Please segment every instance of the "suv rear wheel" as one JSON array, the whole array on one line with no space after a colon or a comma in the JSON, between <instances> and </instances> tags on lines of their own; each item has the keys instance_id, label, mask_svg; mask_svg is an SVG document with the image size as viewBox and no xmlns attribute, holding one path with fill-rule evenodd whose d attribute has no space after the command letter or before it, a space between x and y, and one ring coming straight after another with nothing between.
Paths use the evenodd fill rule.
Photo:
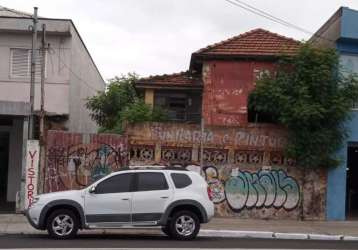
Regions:
<instances>
[{"instance_id":1,"label":"suv rear wheel","mask_svg":"<svg viewBox=\"0 0 358 250\"><path fill-rule=\"evenodd\" d=\"M78 218L76 216L71 210L65 209L58 209L51 213L47 221L47 230L50 236L57 239L66 239L73 238L77 233L79 226Z\"/></svg>"},{"instance_id":2,"label":"suv rear wheel","mask_svg":"<svg viewBox=\"0 0 358 250\"><path fill-rule=\"evenodd\" d=\"M185 211L187 210L183 211L179 211L175 213L169 222L168 228L171 237L181 240L190 240L195 238L199 232L200 228L200 222L197 215L190 211Z\"/></svg>"}]
</instances>

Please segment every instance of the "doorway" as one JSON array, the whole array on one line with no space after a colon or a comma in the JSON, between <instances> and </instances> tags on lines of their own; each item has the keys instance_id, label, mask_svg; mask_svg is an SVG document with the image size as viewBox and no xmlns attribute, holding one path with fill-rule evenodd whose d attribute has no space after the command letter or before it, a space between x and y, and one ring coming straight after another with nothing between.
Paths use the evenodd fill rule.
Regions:
<instances>
[{"instance_id":1,"label":"doorway","mask_svg":"<svg viewBox=\"0 0 358 250\"><path fill-rule=\"evenodd\" d=\"M347 207L346 205L347 211L347 217L351 219L358 219L358 143L354 143L350 142L348 145L347 154Z\"/></svg>"},{"instance_id":2,"label":"doorway","mask_svg":"<svg viewBox=\"0 0 358 250\"><path fill-rule=\"evenodd\" d=\"M7 199L8 174L9 158L9 137L10 137L8 132L0 132L0 213L3 212L8 212L13 211L14 207L13 209L14 204L8 202Z\"/></svg>"}]
</instances>

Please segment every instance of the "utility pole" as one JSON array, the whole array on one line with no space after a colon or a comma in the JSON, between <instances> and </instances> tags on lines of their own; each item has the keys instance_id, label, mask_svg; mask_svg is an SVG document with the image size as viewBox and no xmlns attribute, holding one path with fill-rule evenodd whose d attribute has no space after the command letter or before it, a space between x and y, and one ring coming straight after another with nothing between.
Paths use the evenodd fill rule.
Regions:
<instances>
[{"instance_id":1,"label":"utility pole","mask_svg":"<svg viewBox=\"0 0 358 250\"><path fill-rule=\"evenodd\" d=\"M204 123L204 118L201 114L202 118L201 116L201 135L200 139L201 137L200 144L200 164L201 174L203 174L204 160L203 158L204 154L204 139L205 141L204 134L204 128L205 130Z\"/></svg>"},{"instance_id":2,"label":"utility pole","mask_svg":"<svg viewBox=\"0 0 358 250\"><path fill-rule=\"evenodd\" d=\"M38 19L37 12L38 8L34 7L33 21L32 30L32 39L31 60L31 68L30 89L30 110L29 125L28 134L29 139L34 139L34 107L35 87L35 74L36 60L37 40L37 27Z\"/></svg>"},{"instance_id":3,"label":"utility pole","mask_svg":"<svg viewBox=\"0 0 358 250\"><path fill-rule=\"evenodd\" d=\"M48 45L46 43L46 24L42 24L42 33L41 54L41 92L40 109L39 134L40 156L39 160L40 165L40 169L44 169L45 167L45 154L46 156L45 149L45 113L46 115L45 108L45 78L46 56L46 50L48 49ZM41 180L43 179L40 175L38 189L41 193L43 191L42 189ZM41 175L42 171L39 171L39 174Z\"/></svg>"},{"instance_id":4,"label":"utility pole","mask_svg":"<svg viewBox=\"0 0 358 250\"><path fill-rule=\"evenodd\" d=\"M45 111L44 107L45 101L45 69L47 44L46 43L46 24L42 24L42 35L41 54L41 95L40 114L40 145L43 144L44 134L44 129Z\"/></svg>"}]
</instances>

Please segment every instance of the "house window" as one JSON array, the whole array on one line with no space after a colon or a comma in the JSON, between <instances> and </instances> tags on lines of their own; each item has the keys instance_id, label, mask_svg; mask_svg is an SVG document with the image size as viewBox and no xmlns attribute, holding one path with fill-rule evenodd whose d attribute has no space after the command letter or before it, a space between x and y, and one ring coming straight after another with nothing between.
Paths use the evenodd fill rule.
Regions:
<instances>
[{"instance_id":1,"label":"house window","mask_svg":"<svg viewBox=\"0 0 358 250\"><path fill-rule=\"evenodd\" d=\"M183 121L187 120L187 114L188 98L186 95L180 94L157 94L155 97L155 106L158 106L164 108L167 112L170 120L175 121Z\"/></svg>"},{"instance_id":2,"label":"house window","mask_svg":"<svg viewBox=\"0 0 358 250\"><path fill-rule=\"evenodd\" d=\"M166 100L168 100L167 107L168 105L168 110L170 119L175 120L186 120L186 108L187 98L177 97L170 97Z\"/></svg>"},{"instance_id":3,"label":"house window","mask_svg":"<svg viewBox=\"0 0 358 250\"><path fill-rule=\"evenodd\" d=\"M18 48L13 48L11 49L10 50L10 77L13 78L30 78L31 72L31 51L30 49ZM41 69L42 55L40 52L40 50L36 50L36 55L35 74L36 78L41 76ZM47 74L46 72L47 70L46 63L47 65L47 53L45 53L45 78Z\"/></svg>"}]
</instances>

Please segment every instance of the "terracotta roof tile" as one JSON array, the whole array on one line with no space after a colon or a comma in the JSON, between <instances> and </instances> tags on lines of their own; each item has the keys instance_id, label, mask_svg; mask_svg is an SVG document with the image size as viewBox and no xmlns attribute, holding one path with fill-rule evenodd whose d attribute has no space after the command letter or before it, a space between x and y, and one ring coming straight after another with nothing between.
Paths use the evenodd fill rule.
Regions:
<instances>
[{"instance_id":1,"label":"terracotta roof tile","mask_svg":"<svg viewBox=\"0 0 358 250\"><path fill-rule=\"evenodd\" d=\"M298 41L291 38L285 37L275 33L259 28L250 31L231 38L208 46L197 51L195 54L204 55L233 55L246 56L244 55L253 56L263 56L277 55L281 53L293 54L296 53L301 43Z\"/></svg>"},{"instance_id":2,"label":"terracotta roof tile","mask_svg":"<svg viewBox=\"0 0 358 250\"><path fill-rule=\"evenodd\" d=\"M181 72L172 74L168 74L151 76L144 78L140 79L137 81L137 85L158 85L165 86L165 85L189 87L191 86L195 87L195 86L199 87L202 86L202 82L200 76L190 74L189 71L184 71L186 72Z\"/></svg>"}]
</instances>

